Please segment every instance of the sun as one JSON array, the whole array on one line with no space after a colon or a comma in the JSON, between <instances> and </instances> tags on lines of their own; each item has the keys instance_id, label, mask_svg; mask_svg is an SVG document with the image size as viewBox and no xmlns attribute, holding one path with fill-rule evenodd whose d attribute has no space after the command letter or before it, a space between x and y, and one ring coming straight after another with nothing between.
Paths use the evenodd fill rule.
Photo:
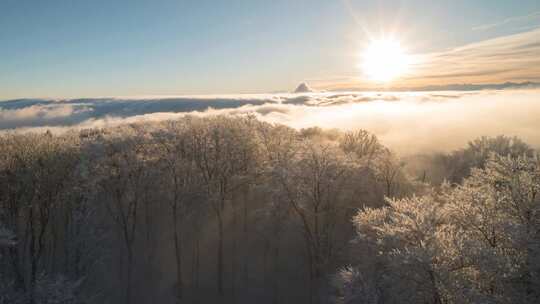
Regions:
<instances>
[{"instance_id":1,"label":"sun","mask_svg":"<svg viewBox=\"0 0 540 304\"><path fill-rule=\"evenodd\" d=\"M409 64L409 57L401 46L399 41L391 39L381 39L372 41L362 54L362 64L361 66L365 74L370 80L378 82L389 82L403 75L407 71Z\"/></svg>"}]
</instances>

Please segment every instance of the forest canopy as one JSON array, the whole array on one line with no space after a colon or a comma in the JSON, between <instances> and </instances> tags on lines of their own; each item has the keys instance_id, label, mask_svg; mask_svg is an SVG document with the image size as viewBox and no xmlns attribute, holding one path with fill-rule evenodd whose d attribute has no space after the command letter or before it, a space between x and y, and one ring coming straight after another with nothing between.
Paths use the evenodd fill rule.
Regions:
<instances>
[{"instance_id":1,"label":"forest canopy","mask_svg":"<svg viewBox=\"0 0 540 304\"><path fill-rule=\"evenodd\" d=\"M467 146L452 152L399 156L367 130L344 131L316 128L296 129L246 116L187 116L173 120L124 124L113 127L74 130L58 134L47 132L0 132L0 303L254 303L402 303L404 298L410 303L537 303L540 299L540 162L538 152L519 138L505 136L473 138Z\"/></svg>"}]
</instances>

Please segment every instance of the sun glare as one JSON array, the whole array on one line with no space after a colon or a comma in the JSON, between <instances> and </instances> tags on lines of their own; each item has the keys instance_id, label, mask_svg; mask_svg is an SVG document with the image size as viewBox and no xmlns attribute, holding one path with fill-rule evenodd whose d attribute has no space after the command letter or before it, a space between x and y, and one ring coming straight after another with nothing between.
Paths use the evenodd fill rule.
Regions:
<instances>
[{"instance_id":1,"label":"sun glare","mask_svg":"<svg viewBox=\"0 0 540 304\"><path fill-rule=\"evenodd\" d=\"M392 39L373 40L362 54L362 67L363 71L368 78L374 81L381 82L389 82L399 77L405 73L409 65L409 58L401 46L400 42Z\"/></svg>"}]
</instances>

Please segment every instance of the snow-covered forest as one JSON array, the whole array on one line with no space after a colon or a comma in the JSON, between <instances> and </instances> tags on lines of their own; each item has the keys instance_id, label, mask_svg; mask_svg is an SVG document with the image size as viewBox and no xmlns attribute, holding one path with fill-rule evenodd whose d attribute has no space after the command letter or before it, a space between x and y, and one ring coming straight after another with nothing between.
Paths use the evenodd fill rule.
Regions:
<instances>
[{"instance_id":1,"label":"snow-covered forest","mask_svg":"<svg viewBox=\"0 0 540 304\"><path fill-rule=\"evenodd\" d=\"M403 157L384 146L375 135L363 130L347 132L314 128L297 130L278 124L265 123L250 116L184 117L176 120L127 124L99 129L72 130L58 135L50 132L5 132L0 135L0 304L167 303L300 303L312 304L335 303L540 303L540 159L537 151L518 138L501 136L473 139L467 146L453 152L421 154Z\"/></svg>"}]
</instances>

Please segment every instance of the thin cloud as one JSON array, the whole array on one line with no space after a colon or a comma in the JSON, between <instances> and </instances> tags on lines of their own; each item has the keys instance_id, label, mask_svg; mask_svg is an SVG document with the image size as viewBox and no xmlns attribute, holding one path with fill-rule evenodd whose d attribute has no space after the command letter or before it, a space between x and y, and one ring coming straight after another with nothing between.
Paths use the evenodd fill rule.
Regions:
<instances>
[{"instance_id":1,"label":"thin cloud","mask_svg":"<svg viewBox=\"0 0 540 304\"><path fill-rule=\"evenodd\" d=\"M444 83L476 83L499 82L511 80L533 81L540 79L540 32L540 28L532 31L491 39L467 45L447 51L424 55L417 58L417 63L413 68L413 72L403 81L427 84Z\"/></svg>"},{"instance_id":2,"label":"thin cloud","mask_svg":"<svg viewBox=\"0 0 540 304\"><path fill-rule=\"evenodd\" d=\"M526 15L518 16L505 19L499 22L487 24L476 26L471 29L474 31L484 31L488 30L509 24L514 23L521 22L532 21L540 19L540 11L538 11Z\"/></svg>"}]
</instances>

